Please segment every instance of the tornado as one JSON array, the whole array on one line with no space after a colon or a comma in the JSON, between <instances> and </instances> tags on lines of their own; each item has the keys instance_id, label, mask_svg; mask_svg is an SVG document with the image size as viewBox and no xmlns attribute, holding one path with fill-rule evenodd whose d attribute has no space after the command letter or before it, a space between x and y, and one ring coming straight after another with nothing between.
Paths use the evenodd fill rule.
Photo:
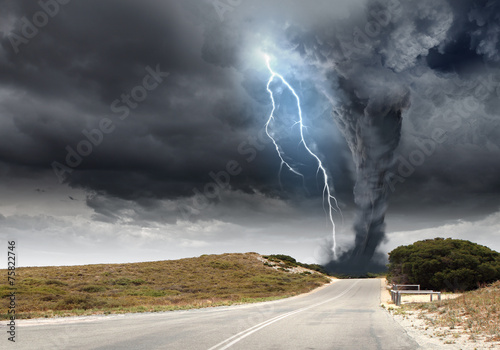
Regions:
<instances>
[{"instance_id":1,"label":"tornado","mask_svg":"<svg viewBox=\"0 0 500 350\"><path fill-rule=\"evenodd\" d=\"M388 0L380 0L367 3L366 11L354 16L347 21L337 23L332 30L326 30L317 35L314 41L306 36L295 34L296 41L304 43L307 60L315 62L320 71L325 73L331 83L332 94L337 102L333 115L351 153L354 166L354 182L353 197L355 206L354 233L354 245L338 257L328 256L325 266L330 272L360 275L370 272L384 271L386 259L377 249L386 240L385 221L390 192L389 174L394 166L396 150L400 142L403 117L410 106L410 95L419 76L414 75L418 67L426 70L425 63L420 57L425 56L433 47L446 40L446 35L452 24L452 18L447 11L451 10L446 1L427 1L415 8L410 2L399 3Z\"/></svg>"},{"instance_id":2,"label":"tornado","mask_svg":"<svg viewBox=\"0 0 500 350\"><path fill-rule=\"evenodd\" d=\"M383 265L378 267L376 262L372 260L377 248L385 240L385 216L388 206L389 187L386 181L388 172L394 166L394 154L401 137L402 116L403 110L409 106L409 92L403 89L398 91L391 91L384 94L363 99L359 98L354 91L348 90L350 106L334 113L336 121L347 142L352 155L355 166L355 176L354 199L357 209L356 219L354 224L355 240L354 247L342 256L339 262L331 262L331 267L337 267L347 272L365 272L369 270L383 269Z\"/></svg>"}]
</instances>

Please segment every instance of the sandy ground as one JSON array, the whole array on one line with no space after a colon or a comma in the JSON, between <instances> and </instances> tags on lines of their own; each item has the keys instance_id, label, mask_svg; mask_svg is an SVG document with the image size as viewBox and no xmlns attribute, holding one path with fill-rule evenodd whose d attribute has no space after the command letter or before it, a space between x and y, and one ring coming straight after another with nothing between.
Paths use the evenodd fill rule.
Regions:
<instances>
[{"instance_id":1,"label":"sandy ground","mask_svg":"<svg viewBox=\"0 0 500 350\"><path fill-rule=\"evenodd\" d=\"M386 279L381 279L381 306L388 310L393 317L420 346L424 349L475 350L484 349L500 349L500 342L488 342L481 338L471 339L469 334L459 327L454 328L431 326L422 318L423 314L419 311L407 311L403 314L397 312L400 307L396 306L392 303L388 285ZM428 302L430 299L429 295L402 295L402 304L414 302ZM457 297L461 294L443 294L441 299L448 299ZM432 316L432 314L425 314L427 317ZM435 296L434 300L438 300Z\"/></svg>"},{"instance_id":2,"label":"sandy ground","mask_svg":"<svg viewBox=\"0 0 500 350\"><path fill-rule=\"evenodd\" d=\"M284 268L284 272L293 273L300 273L307 272L319 274L321 273L301 266L296 266L294 267L286 267ZM264 263L267 263L271 265L273 269L278 270L283 267L278 263L269 260L260 255L256 255L256 259ZM337 278L331 277L329 279L333 280Z\"/></svg>"}]
</instances>

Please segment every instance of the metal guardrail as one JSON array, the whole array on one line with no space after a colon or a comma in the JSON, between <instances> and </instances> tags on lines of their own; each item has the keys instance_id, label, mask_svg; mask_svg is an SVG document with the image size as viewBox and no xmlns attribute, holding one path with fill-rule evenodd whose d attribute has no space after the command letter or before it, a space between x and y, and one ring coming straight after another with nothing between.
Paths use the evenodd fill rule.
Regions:
<instances>
[{"instance_id":1,"label":"metal guardrail","mask_svg":"<svg viewBox=\"0 0 500 350\"><path fill-rule=\"evenodd\" d=\"M432 303L433 299L433 295L435 294L438 296L438 300L441 300L441 292L439 292L431 290L396 290L392 289L391 292L391 298L394 303L398 306L402 305L401 304L401 298L402 294L430 294L430 300Z\"/></svg>"}]
</instances>

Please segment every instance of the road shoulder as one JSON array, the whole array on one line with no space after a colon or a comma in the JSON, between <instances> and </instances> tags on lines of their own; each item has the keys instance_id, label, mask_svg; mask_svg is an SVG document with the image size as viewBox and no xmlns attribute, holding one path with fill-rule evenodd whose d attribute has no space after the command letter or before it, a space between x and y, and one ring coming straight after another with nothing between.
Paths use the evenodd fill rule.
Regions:
<instances>
[{"instance_id":1,"label":"road shoulder","mask_svg":"<svg viewBox=\"0 0 500 350\"><path fill-rule=\"evenodd\" d=\"M449 327L440 327L432 325L432 321L428 314L425 314L420 311L409 310L397 306L391 301L390 288L385 279L381 279L381 305L406 332L411 337L424 349L474 350L481 349L498 349L499 342L487 342L479 337L475 339L470 339L470 335L464 333L464 330L457 327L453 329ZM407 300L407 302L413 302L417 300Z\"/></svg>"}]
</instances>

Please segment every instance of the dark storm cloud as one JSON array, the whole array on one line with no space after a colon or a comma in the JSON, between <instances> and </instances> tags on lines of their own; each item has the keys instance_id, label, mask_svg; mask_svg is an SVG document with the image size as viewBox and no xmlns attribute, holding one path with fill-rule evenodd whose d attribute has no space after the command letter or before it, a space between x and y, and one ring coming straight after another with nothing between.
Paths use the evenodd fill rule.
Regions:
<instances>
[{"instance_id":1,"label":"dark storm cloud","mask_svg":"<svg viewBox=\"0 0 500 350\"><path fill-rule=\"evenodd\" d=\"M279 167L271 148L266 148L262 138L256 140L268 112L269 102L265 86L266 75L248 70L237 73L232 67L240 65L246 28L235 29L219 20L211 3L169 1L161 4L153 1L139 3L132 1L91 2L75 1L60 6L60 11L26 43L22 42L13 48L13 35L22 35L26 21L33 22L34 14L43 10L38 3L22 1L8 7L2 16L11 20L2 40L3 55L0 61L1 85L5 93L1 104L4 126L1 130L0 155L6 166L28 173L51 171L50 165L57 161L57 170L70 185L122 199L135 212L140 212L128 199L145 208L144 198L175 199L189 198L215 180L209 174L224 171L230 160L239 161L243 171L230 179L231 188L252 194L256 191L287 197L286 192L280 193L276 174ZM147 98L123 118L123 107L118 114L110 106L141 83L151 69L169 73L157 88L149 92ZM87 138L81 131L91 132L106 118L112 121L110 131L89 155L75 159L79 143ZM120 220L112 213L121 211L109 202L93 200L87 202L103 220ZM282 180L291 196L300 180L286 175ZM178 208L162 208L161 200L150 205L170 211L168 215L178 215ZM76 164L71 173L66 169ZM320 189L313 189L315 196ZM158 220L172 220L166 217Z\"/></svg>"},{"instance_id":2,"label":"dark storm cloud","mask_svg":"<svg viewBox=\"0 0 500 350\"><path fill-rule=\"evenodd\" d=\"M498 140L500 135L498 109L500 79L498 73L498 27L499 5L493 1L422 1L417 3L406 1L370 1L362 11L348 20L334 23L321 23L311 29L292 23L288 29L289 38L307 62L313 62L326 72L333 72L333 86L337 79L346 80L358 98L372 98L381 94L390 95L392 91L409 91L411 95L411 106L404 116L402 141L396 165L400 166L405 160L413 168L392 184L402 189L403 193L414 192L414 200L405 202L406 209L444 197L450 203L467 199L477 200L477 192L499 193L500 189L495 174L498 170L496 159L500 151ZM343 87L335 86L334 90L342 99L342 106L349 106L353 99L343 95ZM435 186L431 192L427 188L431 179ZM443 133L438 143L431 137ZM490 211L498 209L498 202L490 206ZM429 150L420 149L425 142ZM421 153L425 159L417 159ZM460 191L451 191L458 186ZM393 195L398 198L397 189Z\"/></svg>"},{"instance_id":3,"label":"dark storm cloud","mask_svg":"<svg viewBox=\"0 0 500 350\"><path fill-rule=\"evenodd\" d=\"M262 202L275 196L290 199L308 197L298 180L284 173L284 191L279 186L276 175L279 165L271 147L252 146L269 112L269 98L264 88L267 76L261 60L251 50L261 45L277 56L289 74L292 80L303 88L306 109L318 127L317 144L323 153L343 202L350 203L353 180L348 170L353 164L346 156L347 148L338 131L331 125L324 97L316 97L323 88L338 105L349 104L346 93L339 88L339 78L349 79L359 96L408 88L411 93L411 106L404 116L400 154L405 160L438 127L447 131L447 141L436 146L436 150L403 181L395 182L394 200L410 209L442 197L440 204L458 201L474 193L498 193L497 166L491 160L498 156L500 135L497 115L499 99L496 88L474 97L480 106L458 120L441 116L472 94L478 83L496 74L498 59L498 5L492 1L385 1L381 2L317 1L308 6L302 1L245 2L225 13L222 20L210 1L73 1L66 4L28 43L19 45L17 54L12 45L12 33L21 34L25 17L31 21L41 5L34 1L2 1L0 64L0 161L12 172L26 176L49 172L54 161L64 164L68 145L74 149L85 137L81 131L96 129L103 118L111 119L115 128L67 178L69 184L99 194L86 202L102 220L118 221L131 210L136 218L174 221L178 211L174 199L192 208L193 189L203 190L212 179L209 173L223 171L230 160L237 160L243 169L239 175L231 177L231 189ZM109 106L141 83L149 70L157 68L170 74L123 120ZM471 119L476 120L474 135L470 137L463 133ZM379 13L390 8L390 25ZM149 210L157 213L170 212L166 217L146 215ZM319 78L330 85L317 87L312 81ZM321 191L308 186L309 195L319 196ZM463 194L452 189L459 184ZM490 70L481 70L487 61Z\"/></svg>"},{"instance_id":4,"label":"dark storm cloud","mask_svg":"<svg viewBox=\"0 0 500 350\"><path fill-rule=\"evenodd\" d=\"M224 168L229 159L240 157L237 148L248 137L241 130L256 128L252 118L260 112L248 100L231 72L206 63L201 58L205 32L177 1L168 3L121 1L102 2L74 1L66 5L27 43L20 44L18 54L14 52L8 32L3 35L2 46L5 53L1 61L2 87L7 94L2 102L3 122L1 148L1 160L13 166L24 165L38 168L40 172L55 160L66 167L67 145L76 150L79 142L85 138L81 131L98 129L102 119L111 118L113 132L105 135L102 143L83 159L67 179L70 184L125 198L139 199L145 197L168 198L193 195L192 189L209 181L209 172ZM149 92L146 100L131 111L124 121L121 117L125 103L118 104L121 113L113 113L110 107L113 102L142 82L149 68L171 74L153 91ZM5 16L15 17L11 32L22 34L24 18L30 19L40 8L36 2L18 2Z\"/></svg>"}]
</instances>

